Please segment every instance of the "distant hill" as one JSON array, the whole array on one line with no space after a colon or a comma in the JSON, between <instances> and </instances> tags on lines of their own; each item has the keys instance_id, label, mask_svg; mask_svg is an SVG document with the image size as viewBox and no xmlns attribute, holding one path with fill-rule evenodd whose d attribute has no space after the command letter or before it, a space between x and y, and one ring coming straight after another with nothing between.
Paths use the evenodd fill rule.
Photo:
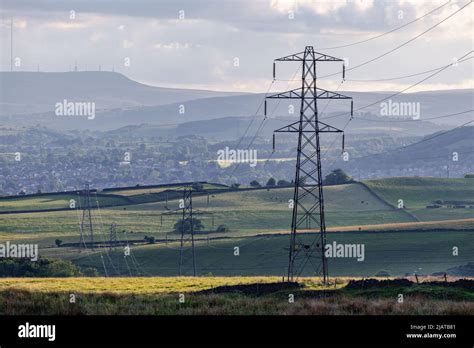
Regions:
<instances>
[{"instance_id":1,"label":"distant hill","mask_svg":"<svg viewBox=\"0 0 474 348\"><path fill-rule=\"evenodd\" d=\"M371 172L375 172L381 169L387 170L391 168L395 169L406 168L424 168L428 171L432 168L431 175L438 176L440 172L447 173L446 166L449 166L452 171L459 167L464 169L464 173L471 172L474 168L474 127L470 126L466 126L448 131L443 131L428 135L413 143L408 143L405 147L389 151L383 151L379 154L375 154L362 157L355 156L347 162L337 161L334 165L356 173L359 168ZM453 160L454 153L457 153L457 160Z\"/></svg>"},{"instance_id":2,"label":"distant hill","mask_svg":"<svg viewBox=\"0 0 474 348\"><path fill-rule=\"evenodd\" d=\"M200 90L154 87L136 82L119 73L113 72L86 71L84 72L0 72L0 115L41 113L54 110L55 103L60 102L64 99L71 101L81 101L96 102L96 110L103 109L126 108L151 105L160 105L173 103L202 98L206 98L218 96L231 96L239 93Z\"/></svg>"},{"instance_id":3,"label":"distant hill","mask_svg":"<svg viewBox=\"0 0 474 348\"><path fill-rule=\"evenodd\" d=\"M192 122L224 119L233 122L240 118L263 114L264 93L250 94L153 87L138 83L118 73L108 72L69 72L65 73L1 72L0 77L0 116L9 115L1 121L12 126L39 124L58 129L76 129L111 130L127 126L136 126L142 124L159 125L182 124ZM369 120L358 119L352 123L350 129L356 128L363 133L407 133L422 135L465 122L473 118L473 112L451 117L433 118L474 109L474 89L463 89L410 93L405 93L389 98L394 92L360 92L340 91L340 93L353 97L356 118L369 118ZM97 114L93 121L83 117L57 117L53 111L55 103L65 100L72 101L95 101ZM381 115L382 106L380 100L388 98L395 103L415 103L419 111L420 120L430 119L431 125L411 121L412 115ZM331 119L331 124L344 125L349 116L350 104L347 100L332 101L320 100L319 107L322 117L346 114ZM271 118L285 119L290 122L296 119L299 112L299 105L297 100L268 101L267 114ZM206 131L212 133L215 125L223 125L215 123L208 123ZM438 128L432 124L444 126ZM269 94L278 92L273 90Z\"/></svg>"},{"instance_id":4,"label":"distant hill","mask_svg":"<svg viewBox=\"0 0 474 348\"><path fill-rule=\"evenodd\" d=\"M135 136L147 137L154 136L182 136L199 134L201 136L211 139L222 140L237 139L243 136L250 124L249 130L246 135L252 137L262 120L264 116L259 115L250 117L246 116L230 117L226 117L204 120L192 121L175 124L174 123L158 125L145 123L137 125L126 126L106 132L110 135L120 136L133 134ZM394 137L401 137L427 135L447 128L428 121L422 122L417 122L387 123L380 120L376 117L372 116L373 120L368 122L365 118L358 119L356 117L346 130L346 134L358 134L370 136L377 136L377 134L389 134ZM270 138L274 130L282 127L292 122L290 118L268 118L258 134L259 137ZM332 119L331 124L342 129L347 120L346 118Z\"/></svg>"}]
</instances>

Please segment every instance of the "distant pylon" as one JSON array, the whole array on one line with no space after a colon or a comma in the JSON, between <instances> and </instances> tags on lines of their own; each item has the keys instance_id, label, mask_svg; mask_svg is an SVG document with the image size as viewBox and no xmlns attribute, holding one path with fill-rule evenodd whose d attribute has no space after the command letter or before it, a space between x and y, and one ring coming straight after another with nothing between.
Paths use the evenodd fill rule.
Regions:
<instances>
[{"instance_id":1,"label":"distant pylon","mask_svg":"<svg viewBox=\"0 0 474 348\"><path fill-rule=\"evenodd\" d=\"M326 233L320 147L320 133L332 132L337 133L344 133L340 130L318 120L317 99L353 99L341 94L317 88L316 62L344 62L341 59L315 52L312 46L307 46L303 52L276 59L275 61L296 61L302 63L302 84L300 88L267 96L268 99L296 99L300 101L300 116L298 121L274 131L277 133L282 132L298 133L298 140L296 170L295 174L288 271L288 281L293 281L295 277L306 275L320 275L325 284L328 279L328 268L327 259L325 255ZM273 74L275 79L275 63L274 61ZM272 140L275 147L275 133ZM313 234L312 228L318 230ZM344 150L344 134L342 140ZM351 102L351 118L352 114L352 100ZM306 271L311 266L311 272ZM343 65L343 79L345 70ZM265 100L265 114L267 109Z\"/></svg>"},{"instance_id":2,"label":"distant pylon","mask_svg":"<svg viewBox=\"0 0 474 348\"><path fill-rule=\"evenodd\" d=\"M91 248L94 248L93 227L91 208L91 204L90 187L88 183L86 183L83 191L81 196L84 197L84 201L81 205L82 209L82 218L80 228L80 247L86 247L87 245L86 238L86 234L88 234L90 243L91 243Z\"/></svg>"},{"instance_id":3,"label":"distant pylon","mask_svg":"<svg viewBox=\"0 0 474 348\"><path fill-rule=\"evenodd\" d=\"M10 56L11 70L9 71L13 72L13 65L14 67L13 60L13 26L14 28L13 21L13 17L11 17L10 34Z\"/></svg>"},{"instance_id":4,"label":"distant pylon","mask_svg":"<svg viewBox=\"0 0 474 348\"><path fill-rule=\"evenodd\" d=\"M116 245L118 241L117 234L116 226L117 227L115 223L112 223L109 230L109 249L112 249L113 246L117 246Z\"/></svg>"},{"instance_id":5,"label":"distant pylon","mask_svg":"<svg viewBox=\"0 0 474 348\"><path fill-rule=\"evenodd\" d=\"M182 208L181 233L180 246L179 273L180 276L189 275L191 272L193 276L196 276L195 248L194 241L194 223L193 218L192 195L192 187L185 186L183 190L183 197L180 201L180 208Z\"/></svg>"}]
</instances>

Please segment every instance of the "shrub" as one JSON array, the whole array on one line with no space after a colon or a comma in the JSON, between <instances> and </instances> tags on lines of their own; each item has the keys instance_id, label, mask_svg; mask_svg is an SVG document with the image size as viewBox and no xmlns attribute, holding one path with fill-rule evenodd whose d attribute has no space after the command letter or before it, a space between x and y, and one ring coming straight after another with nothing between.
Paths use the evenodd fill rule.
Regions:
<instances>
[{"instance_id":1,"label":"shrub","mask_svg":"<svg viewBox=\"0 0 474 348\"><path fill-rule=\"evenodd\" d=\"M6 258L0 260L0 277L66 277L81 276L83 275L77 267L72 262L63 260L52 260L45 258L40 258L35 262L28 259L20 259Z\"/></svg>"},{"instance_id":2,"label":"shrub","mask_svg":"<svg viewBox=\"0 0 474 348\"><path fill-rule=\"evenodd\" d=\"M225 232L229 232L230 230L228 226L224 224L222 224L217 227L216 232L220 232L221 233Z\"/></svg>"},{"instance_id":3,"label":"shrub","mask_svg":"<svg viewBox=\"0 0 474 348\"><path fill-rule=\"evenodd\" d=\"M261 187L261 185L258 181L254 180L251 182L250 181L250 186L253 187Z\"/></svg>"},{"instance_id":4,"label":"shrub","mask_svg":"<svg viewBox=\"0 0 474 348\"><path fill-rule=\"evenodd\" d=\"M276 185L276 180L273 178L271 178L267 181L266 186L268 187L272 187Z\"/></svg>"}]
</instances>

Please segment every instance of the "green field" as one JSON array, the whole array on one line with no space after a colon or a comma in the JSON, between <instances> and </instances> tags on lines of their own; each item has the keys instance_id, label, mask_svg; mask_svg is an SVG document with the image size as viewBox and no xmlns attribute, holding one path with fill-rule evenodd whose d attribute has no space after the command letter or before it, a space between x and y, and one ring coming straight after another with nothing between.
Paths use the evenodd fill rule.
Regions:
<instances>
[{"instance_id":1,"label":"green field","mask_svg":"<svg viewBox=\"0 0 474 348\"><path fill-rule=\"evenodd\" d=\"M193 206L197 213L196 217L200 219L209 233L214 236L242 236L266 233L288 231L292 213L287 201L292 197L292 188L277 188L269 190L234 191L194 197ZM126 230L128 239L142 238L146 235L153 235L157 239L172 238L176 235L172 232L174 223L180 218L178 198L182 196L178 195L172 200L150 203L138 204L98 209L93 209L93 218L97 231L106 234L110 225L115 222L121 231ZM325 191L327 227L404 222L415 221L412 217L400 210L394 209L381 200L374 197L364 186L357 184L344 185L327 187ZM77 210L15 214L0 214L0 240L19 239L33 241L44 246L51 246L57 237L66 242L74 242L78 240L81 211ZM231 231L221 234L211 233L221 224L227 225Z\"/></svg>"},{"instance_id":2,"label":"green field","mask_svg":"<svg viewBox=\"0 0 474 348\"><path fill-rule=\"evenodd\" d=\"M365 182L368 187L357 183L325 187L326 224L329 231L348 228L351 232L329 233L329 241L335 240L341 243L365 243L367 257L365 262L330 260L330 268L334 275L372 276L382 269L394 275L401 275L415 271L428 274L441 271L472 261L474 224L472 208L449 208L427 209L425 206L436 200L469 201L473 196L472 179L395 178ZM0 214L0 242L9 241L33 242L40 244L41 255L54 258L66 258L83 267L94 266L104 275L106 271L120 275L176 275L179 233L173 232L173 226L181 216L178 199L182 194L177 190L174 197L163 198L164 191L152 192L145 188L120 192L112 191L110 200L129 202L125 205L97 209L97 204L92 211L96 241L107 241L110 224L116 223L119 240L143 240L144 236L155 236L156 245L132 245L135 261L125 265L122 249L101 252L107 266L105 271L98 252L80 251L66 247L53 247L57 238L66 243L78 243L82 212L78 209L34 213ZM204 229L196 235L200 274L237 275L282 275L287 263L289 226L291 217L288 201L294 195L291 188L221 191L223 187L215 186L218 192L192 197L196 218L202 221ZM27 197L16 200L0 199L1 209L42 209L46 206L57 207L67 203L69 196L57 194L59 196ZM394 206L398 197L403 197L407 209L398 209ZM449 255L453 246L458 246L462 252L455 258ZM235 246L241 247L241 256L235 258L232 253ZM438 224L422 226L416 221L439 221ZM216 232L216 227L223 224L229 228L227 232ZM101 193L99 207L109 198ZM368 234L366 225L377 225Z\"/></svg>"},{"instance_id":3,"label":"green field","mask_svg":"<svg viewBox=\"0 0 474 348\"><path fill-rule=\"evenodd\" d=\"M150 188L144 187L129 188L123 189L118 188L99 192L91 192L91 203L93 207L133 205L151 202L164 201L182 196L182 185L169 185L171 186L155 187ZM0 212L27 210L69 209L71 200L75 201L76 209L84 206L86 202L85 197L75 193L52 193L54 194L27 196L9 197L0 197ZM211 192L217 190L226 190L228 187L224 185L206 183L202 185L202 189Z\"/></svg>"},{"instance_id":4,"label":"green field","mask_svg":"<svg viewBox=\"0 0 474 348\"><path fill-rule=\"evenodd\" d=\"M50 195L29 197L30 196L14 198L0 198L0 211L38 210L57 209L70 209L71 200L74 200L76 208L79 208L85 204L85 198L72 194L63 194L59 193ZM94 206L104 206L129 204L132 202L125 197L113 195L96 195L92 194L91 203Z\"/></svg>"},{"instance_id":5,"label":"green field","mask_svg":"<svg viewBox=\"0 0 474 348\"><path fill-rule=\"evenodd\" d=\"M332 233L328 234L328 242L365 244L365 259L358 262L355 258L329 259L330 274L334 276L357 276L364 277L373 276L383 270L394 276L417 273L422 274L430 274L436 272L443 272L452 267L465 264L471 261L474 254L474 232L448 231L444 232L388 232ZM195 244L198 275L235 276L251 276L264 275L281 276L285 274L288 260L289 235L264 235L255 237L235 238L207 241L204 237ZM97 268L101 275L118 276L136 275L147 276L153 275L172 276L178 275L179 244L170 242L132 247L132 255L125 260L123 248L119 248L111 250L83 251L79 253L75 250L64 248L44 249L43 255L49 257L58 257L68 259L80 266ZM453 256L452 250L453 246L459 247L459 256ZM239 247L239 256L234 255L235 247ZM311 236L307 235L301 238L310 242ZM304 276L315 276L310 273L305 273ZM105 260L103 265L101 257Z\"/></svg>"},{"instance_id":6,"label":"green field","mask_svg":"<svg viewBox=\"0 0 474 348\"><path fill-rule=\"evenodd\" d=\"M465 200L474 201L474 180L470 179L454 179L404 177L400 178L381 179L364 182L379 195L388 202L396 206L399 199L403 199L405 205L408 209L419 208L425 208L425 206L437 200Z\"/></svg>"}]
</instances>

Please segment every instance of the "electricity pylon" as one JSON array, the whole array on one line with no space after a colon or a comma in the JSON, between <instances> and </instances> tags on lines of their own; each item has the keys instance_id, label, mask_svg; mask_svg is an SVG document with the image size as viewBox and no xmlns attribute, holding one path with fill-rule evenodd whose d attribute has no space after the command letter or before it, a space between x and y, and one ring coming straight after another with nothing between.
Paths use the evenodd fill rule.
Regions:
<instances>
[{"instance_id":1,"label":"electricity pylon","mask_svg":"<svg viewBox=\"0 0 474 348\"><path fill-rule=\"evenodd\" d=\"M92 217L91 210L91 204L90 187L88 183L85 183L84 190L82 195L85 199L85 203L81 204L82 210L82 218L80 228L80 246L86 247L86 241L85 234L88 229L89 239L91 244L91 248L94 248L93 229ZM81 199L81 197L78 198Z\"/></svg>"},{"instance_id":2,"label":"electricity pylon","mask_svg":"<svg viewBox=\"0 0 474 348\"><path fill-rule=\"evenodd\" d=\"M325 255L326 233L320 147L320 133L343 133L343 131L320 121L318 117L318 99L352 99L341 94L325 90L317 87L316 64L322 62L344 62L341 59L315 52L312 46L306 46L304 52L289 55L275 60L273 67L273 78L275 79L275 62L284 61L300 62L302 66L302 84L301 88L271 95L265 98L270 99L295 99L300 100L300 115L299 120L273 132L278 133L285 132L298 133L298 140L296 170L294 184L293 206L290 242L288 272L288 281L292 281L303 274L308 275L305 271L308 266L312 268L311 275L316 274L321 276L324 283L328 281L328 268L327 259ZM345 76L345 68L343 64L343 80ZM352 116L353 104L351 100L351 118ZM312 224L317 233L312 233ZM275 133L272 140L275 146ZM305 238L301 235L307 231ZM265 115L266 113L266 99L265 101ZM344 133L342 141L344 147Z\"/></svg>"},{"instance_id":3,"label":"electricity pylon","mask_svg":"<svg viewBox=\"0 0 474 348\"><path fill-rule=\"evenodd\" d=\"M109 248L110 250L117 245L118 241L117 234L117 225L114 223L112 223L109 229Z\"/></svg>"},{"instance_id":4,"label":"electricity pylon","mask_svg":"<svg viewBox=\"0 0 474 348\"><path fill-rule=\"evenodd\" d=\"M179 271L180 276L188 275L191 271L193 276L196 276L195 250L194 239L193 207L192 206L192 192L193 188L186 186L183 190L183 197L179 203L182 209L181 232L180 248Z\"/></svg>"}]
</instances>

